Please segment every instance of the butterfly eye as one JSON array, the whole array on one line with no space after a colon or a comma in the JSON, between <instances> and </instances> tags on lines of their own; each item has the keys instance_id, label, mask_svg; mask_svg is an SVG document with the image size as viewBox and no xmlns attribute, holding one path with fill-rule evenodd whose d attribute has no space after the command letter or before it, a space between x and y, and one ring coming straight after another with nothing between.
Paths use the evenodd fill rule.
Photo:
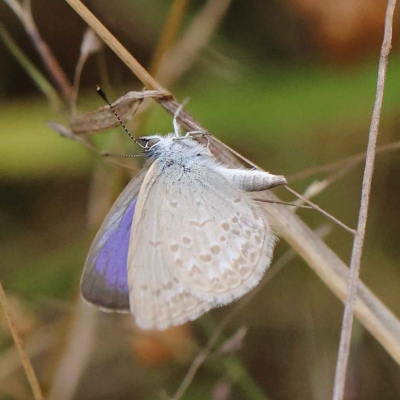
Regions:
<instances>
[{"instance_id":1,"label":"butterfly eye","mask_svg":"<svg viewBox=\"0 0 400 400\"><path fill-rule=\"evenodd\" d=\"M137 139L137 143L138 142L142 145L145 150L148 149L149 149L159 142L160 140L159 138L155 137L149 137L151 138L145 137L141 137Z\"/></svg>"}]
</instances>

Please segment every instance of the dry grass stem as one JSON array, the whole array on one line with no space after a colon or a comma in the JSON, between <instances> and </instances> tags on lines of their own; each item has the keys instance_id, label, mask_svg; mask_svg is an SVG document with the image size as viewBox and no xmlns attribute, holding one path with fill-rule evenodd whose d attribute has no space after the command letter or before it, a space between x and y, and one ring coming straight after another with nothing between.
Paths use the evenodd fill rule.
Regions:
<instances>
[{"instance_id":1,"label":"dry grass stem","mask_svg":"<svg viewBox=\"0 0 400 400\"><path fill-rule=\"evenodd\" d=\"M301 179L319 172L326 171L336 170L336 171L324 179L319 181L312 182L306 189L302 195L302 197L308 200L318 195L334 183L350 172L366 158L366 153L361 153L335 163L326 164L319 167L311 168L294 175L299 178L294 180ZM376 154L382 154L400 149L400 142L395 142L377 147ZM301 206L305 201L299 199L293 202L293 204L301 208Z\"/></svg>"},{"instance_id":2,"label":"dry grass stem","mask_svg":"<svg viewBox=\"0 0 400 400\"><path fill-rule=\"evenodd\" d=\"M244 339L248 331L247 327L243 326L242 326L229 338L216 350L214 354L217 355L223 355L236 352L242 349Z\"/></svg>"},{"instance_id":3,"label":"dry grass stem","mask_svg":"<svg viewBox=\"0 0 400 400\"><path fill-rule=\"evenodd\" d=\"M141 77L141 80L147 89L157 90L163 93L165 97L171 96L170 92L168 91L153 78L141 65L115 38L100 22L81 1L75 0L66 0L69 5L75 10L98 35L116 54L132 71L136 76Z\"/></svg>"},{"instance_id":4,"label":"dry grass stem","mask_svg":"<svg viewBox=\"0 0 400 400\"><path fill-rule=\"evenodd\" d=\"M5 0L5 1L20 20L33 43L37 51L41 57L45 66L54 80L57 86L63 94L64 98L68 101L70 98L72 87L66 75L49 48L42 38L36 26L32 16L29 2L25 2L26 7L23 8L17 0Z\"/></svg>"},{"instance_id":5,"label":"dry grass stem","mask_svg":"<svg viewBox=\"0 0 400 400\"><path fill-rule=\"evenodd\" d=\"M211 396L211 400L227 400L230 398L232 386L231 382L230 382L225 379L224 380L220 380L215 386L212 392Z\"/></svg>"},{"instance_id":6,"label":"dry grass stem","mask_svg":"<svg viewBox=\"0 0 400 400\"><path fill-rule=\"evenodd\" d=\"M9 327L15 344L18 350L19 355L28 380L34 396L34 400L43 400L44 398L38 381L36 375L32 366L29 358L24 349L22 340L17 331L14 325L10 314L8 310L6 294L5 293L3 287L0 282L0 303L2 307L6 317L7 321Z\"/></svg>"},{"instance_id":7,"label":"dry grass stem","mask_svg":"<svg viewBox=\"0 0 400 400\"><path fill-rule=\"evenodd\" d=\"M56 334L55 325L48 325L39 328L24 338L24 349L28 356L32 359L45 353L56 343ZM3 352L0 357L0 385L18 371L21 366L21 360L17 347L11 347Z\"/></svg>"},{"instance_id":8,"label":"dry grass stem","mask_svg":"<svg viewBox=\"0 0 400 400\"><path fill-rule=\"evenodd\" d=\"M342 160L329 163L309 168L299 172L291 175L287 177L288 182L292 183L306 178L313 175L338 169L345 168L349 166L353 168L354 167L366 159L366 153L364 152L346 158ZM395 142L384 145L381 145L376 148L376 154L381 154L389 152L396 151L400 149L400 141Z\"/></svg>"},{"instance_id":9,"label":"dry grass stem","mask_svg":"<svg viewBox=\"0 0 400 400\"><path fill-rule=\"evenodd\" d=\"M165 54L174 44L180 28L184 15L186 9L188 4L188 0L174 0L168 15L162 32L160 38L159 42L153 55L149 70L151 74L156 76L160 66L162 60Z\"/></svg>"},{"instance_id":10,"label":"dry grass stem","mask_svg":"<svg viewBox=\"0 0 400 400\"><path fill-rule=\"evenodd\" d=\"M355 230L349 227L333 216L322 209L317 205L301 195L289 187L285 186L286 189L309 205L314 209L318 211L334 222L336 224L344 229L350 233L354 235L356 233Z\"/></svg>"},{"instance_id":11,"label":"dry grass stem","mask_svg":"<svg viewBox=\"0 0 400 400\"><path fill-rule=\"evenodd\" d=\"M302 197L308 200L318 195L326 189L335 182L344 176L352 170L353 170L357 163L347 163L337 171L332 174L326 178L320 181L315 181L310 185L306 189L302 195ZM295 204L303 204L304 201L301 199L295 200Z\"/></svg>"},{"instance_id":12,"label":"dry grass stem","mask_svg":"<svg viewBox=\"0 0 400 400\"><path fill-rule=\"evenodd\" d=\"M88 307L80 298L76 304L75 310L72 316L72 324L70 324L70 331L68 335L66 346L55 373L55 377L52 382L52 386L47 397L48 400L68 400L74 398L75 393L82 375L89 361L94 344L94 334L96 326L96 316L97 310L92 307Z\"/></svg>"},{"instance_id":13,"label":"dry grass stem","mask_svg":"<svg viewBox=\"0 0 400 400\"><path fill-rule=\"evenodd\" d=\"M361 200L358 223L352 251L350 267L350 275L348 283L344 314L339 347L338 358L336 366L333 396L333 400L342 400L344 396L347 366L349 357L351 337L355 306L357 298L357 290L361 260L364 243L373 172L374 168L375 152L377 140L380 118L382 107L388 59L391 48L393 17L396 0L389 0L388 2L385 20L385 29L379 64L376 97L372 117L369 135L365 167L362 185Z\"/></svg>"},{"instance_id":14,"label":"dry grass stem","mask_svg":"<svg viewBox=\"0 0 400 400\"><path fill-rule=\"evenodd\" d=\"M253 198L253 200L266 203L277 204L288 206L289 206L306 209L313 209L313 207L309 206L301 205L301 204L285 202L281 201L269 201L271 200Z\"/></svg>"},{"instance_id":15,"label":"dry grass stem","mask_svg":"<svg viewBox=\"0 0 400 400\"><path fill-rule=\"evenodd\" d=\"M81 76L84 66L90 55L95 53L101 50L104 44L92 30L89 27L84 34L80 50L80 55L75 70L72 90L70 98L70 112L72 117L76 117L76 103L80 84Z\"/></svg>"},{"instance_id":16,"label":"dry grass stem","mask_svg":"<svg viewBox=\"0 0 400 400\"><path fill-rule=\"evenodd\" d=\"M215 31L218 25L224 16L228 9L230 4L230 0L208 0L201 11L194 20L191 25L184 34L182 38L171 51L167 52L162 60L156 77L160 81L165 85L169 86L185 73L192 65L196 57L209 41L211 36Z\"/></svg>"},{"instance_id":17,"label":"dry grass stem","mask_svg":"<svg viewBox=\"0 0 400 400\"><path fill-rule=\"evenodd\" d=\"M63 103L57 92L50 82L46 78L39 70L26 56L1 23L0 24L0 36L4 43L13 55L18 61L18 62L24 69L39 89L47 98L53 110L57 111L57 110L61 109Z\"/></svg>"}]
</instances>

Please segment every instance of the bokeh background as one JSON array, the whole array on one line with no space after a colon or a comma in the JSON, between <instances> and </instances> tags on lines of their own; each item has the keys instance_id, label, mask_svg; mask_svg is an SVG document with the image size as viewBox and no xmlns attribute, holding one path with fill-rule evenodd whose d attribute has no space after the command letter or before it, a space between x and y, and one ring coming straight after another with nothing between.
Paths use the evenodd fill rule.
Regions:
<instances>
[{"instance_id":1,"label":"bokeh background","mask_svg":"<svg viewBox=\"0 0 400 400\"><path fill-rule=\"evenodd\" d=\"M132 160L126 169L116 166L75 141L63 138L48 127L48 120L68 125L69 110L52 105L10 49L10 35L25 56L54 84L26 32L6 2L0 2L0 84L0 279L8 296L10 311L31 358L44 392L52 399L152 399L173 394L181 383L191 363L225 316L246 299L213 311L193 323L164 332L148 333L137 330L131 317L101 313L82 304L79 294L79 279L88 249L101 220L138 165ZM382 0L245 0L220 3L221 16L211 13L206 21L218 22L200 52L186 54L191 66L174 81L165 83L180 101L191 97L186 107L207 129L261 167L289 178L293 188L302 192L311 184L341 171L339 167L295 178L299 172L365 152L374 98L386 3ZM211 353L183 396L184 399L327 399L331 397L343 306L302 260L294 256L281 271L262 288L230 321ZM400 217L400 153L393 148L377 156L361 278L392 312L400 317ZM172 7L184 6L176 40L183 38L213 1L128 0L116 2L98 0L85 3L143 65L158 70L154 57L160 41L169 33L163 29ZM355 323L345 399L400 399L400 374L399 367L361 325ZM64 1L31 0L31 10L39 31L69 79L73 80L86 25ZM77 104L78 114L103 106L93 87L99 82L113 101L130 90L142 90L142 85L112 52L105 46L89 58L83 69ZM363 167L361 163L336 180L313 200L348 225L356 227ZM400 140L400 86L399 15L397 11L378 145L390 144ZM0 311L0 399L27 399L32 397L4 317ZM128 125L137 136L172 130L171 119L159 105L148 103L148 108ZM138 151L120 128L90 137L99 149L130 153ZM353 237L335 225L325 240L344 261L348 264ZM299 215L315 229L330 222L314 211L298 210ZM282 239L276 249L275 260L279 260L290 248ZM275 192L286 201L294 200L282 188ZM193 41L203 34L201 28Z\"/></svg>"}]
</instances>

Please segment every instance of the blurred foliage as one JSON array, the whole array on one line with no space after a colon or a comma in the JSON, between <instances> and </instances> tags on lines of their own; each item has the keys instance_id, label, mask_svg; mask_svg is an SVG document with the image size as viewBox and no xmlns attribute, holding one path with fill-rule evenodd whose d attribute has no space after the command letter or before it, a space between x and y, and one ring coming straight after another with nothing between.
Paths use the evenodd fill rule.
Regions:
<instances>
[{"instance_id":1,"label":"blurred foliage","mask_svg":"<svg viewBox=\"0 0 400 400\"><path fill-rule=\"evenodd\" d=\"M290 175L306 168L345 158L365 150L376 86L376 75L382 24L365 15L365 9L375 10L373 3L365 0L364 28L342 30L348 34L334 41L327 33L328 19L336 16L334 6L320 24L315 24L319 1L312 12L300 1L252 1L233 2L221 28L190 71L171 89L178 99L191 98L186 108L211 132L248 158L273 173ZM6 290L33 311L40 323L32 324L32 335L39 326L52 327L55 319L65 322L52 328L57 337L67 335L68 320L78 297L79 277L94 230L88 227L88 209L99 165L104 165L104 180L120 180L121 171L78 143L59 136L45 124L49 120L65 123L65 115L55 115L4 44L0 41L0 114L0 226L1 280ZM230 356L212 356L194 380L184 399L209 399L215 385L225 379L233 384L230 399L264 398L281 399L322 399L330 397L341 321L342 305L301 260L296 259L283 270L231 324L227 337L243 325L248 327L242 350ZM161 333L158 337L139 333L123 316L101 315L95 341L96 349L77 389L76 399L154 399L163 388L172 394L182 380L192 358L224 315L236 305L231 305L212 312L176 335L185 346L182 356ZM396 315L400 315L399 289L400 281L399 261L400 189L396 184L400 171L399 154L395 152L378 155L361 277ZM171 1L143 0L113 3L104 1L88 2L92 10L145 66L150 61ZM357 326L350 368L348 399L394 399L400 396L400 377L398 367L361 326ZM80 42L85 25L64 2L34 0L31 7L39 29L71 80L78 57ZM91 88L100 80L102 63L106 63L111 84L107 95L114 100L129 90L140 90L141 86L109 50L92 57L84 68L78 106L80 113L104 105ZM349 226L355 226L358 211L362 170L360 165L314 200ZM379 143L399 141L400 58L397 36L390 57ZM5 3L0 3L0 19L30 59L46 73L27 36ZM165 133L172 129L171 118L155 104L135 134ZM122 154L138 151L120 128L111 133L95 134L94 142L101 148L116 147ZM346 262L349 258L352 238L335 227L327 242ZM0 398L18 399L18 393L26 393L26 386L9 378L4 386L0 383ZM48 358L60 356L63 346L46 350L35 361L44 376L50 375ZM299 213L312 228L327 222L322 215L301 209ZM189 5L182 32L203 4L194 0ZM326 174L318 174L293 185L299 191ZM288 248L281 240L276 251L276 259ZM293 200L281 189L278 193L284 200ZM1 340L4 355L11 343ZM343 25L352 19L343 11ZM22 383L20 370L16 370L17 381Z\"/></svg>"}]
</instances>

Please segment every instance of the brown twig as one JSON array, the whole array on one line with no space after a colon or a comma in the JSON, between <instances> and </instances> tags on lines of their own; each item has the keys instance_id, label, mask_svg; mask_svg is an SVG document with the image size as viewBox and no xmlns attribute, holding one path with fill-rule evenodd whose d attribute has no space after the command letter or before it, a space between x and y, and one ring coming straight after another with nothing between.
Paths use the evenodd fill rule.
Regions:
<instances>
[{"instance_id":1,"label":"brown twig","mask_svg":"<svg viewBox=\"0 0 400 400\"><path fill-rule=\"evenodd\" d=\"M6 294L5 293L3 287L0 282L0 304L4 311L7 321L9 327L15 344L18 350L20 358L28 380L32 390L35 400L43 400L44 398L38 381L28 356L24 349L22 340L17 331L13 323L12 319L8 310Z\"/></svg>"},{"instance_id":2,"label":"brown twig","mask_svg":"<svg viewBox=\"0 0 400 400\"><path fill-rule=\"evenodd\" d=\"M382 106L388 59L391 47L393 18L396 0L389 0L387 6L384 35L379 64L376 96L374 106L369 134L365 167L362 186L361 200L357 230L354 240L350 265L350 275L348 284L338 356L336 367L333 395L333 400L342 400L344 395L346 373L349 355L354 312L357 296L357 290L361 260L365 236L368 211L374 165L376 145Z\"/></svg>"}]
</instances>

